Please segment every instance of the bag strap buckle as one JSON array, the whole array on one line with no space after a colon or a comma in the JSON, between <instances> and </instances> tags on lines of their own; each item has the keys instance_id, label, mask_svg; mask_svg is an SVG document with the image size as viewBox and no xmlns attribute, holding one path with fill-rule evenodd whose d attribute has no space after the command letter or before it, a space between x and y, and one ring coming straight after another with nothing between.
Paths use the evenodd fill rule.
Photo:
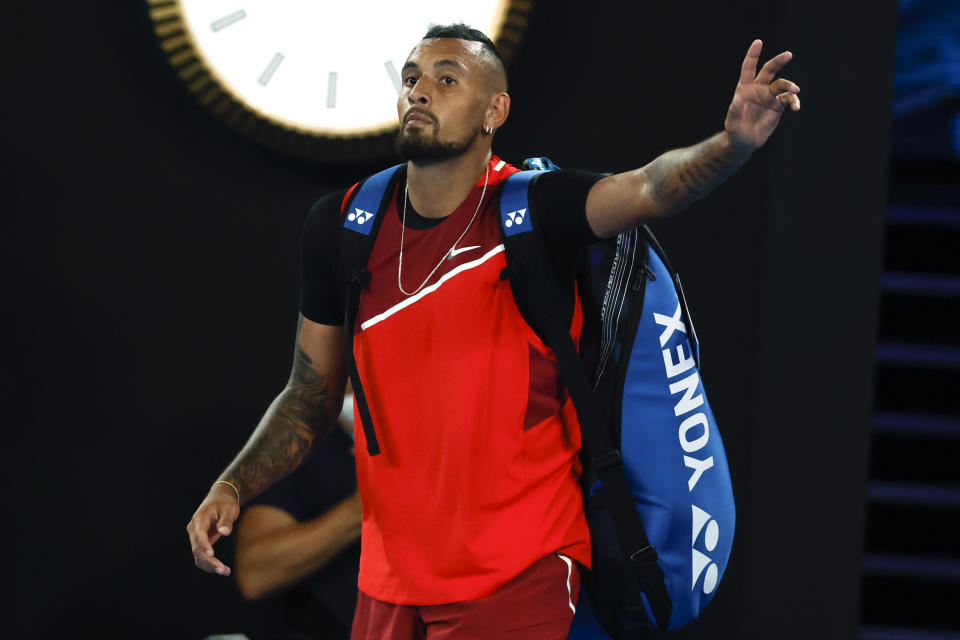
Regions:
<instances>
[{"instance_id":1,"label":"bag strap buckle","mask_svg":"<svg viewBox=\"0 0 960 640\"><path fill-rule=\"evenodd\" d=\"M651 556L656 557L656 551L654 547L648 544L648 545L630 554L629 558L633 564L637 565L641 564L650 558Z\"/></svg>"}]
</instances>

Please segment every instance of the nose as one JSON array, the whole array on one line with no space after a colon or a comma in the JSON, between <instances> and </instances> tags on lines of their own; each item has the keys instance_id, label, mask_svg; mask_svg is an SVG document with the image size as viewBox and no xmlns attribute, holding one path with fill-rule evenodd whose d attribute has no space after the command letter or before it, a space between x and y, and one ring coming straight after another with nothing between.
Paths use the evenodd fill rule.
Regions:
<instances>
[{"instance_id":1,"label":"nose","mask_svg":"<svg viewBox=\"0 0 960 640\"><path fill-rule=\"evenodd\" d=\"M408 101L412 104L426 105L430 103L430 98L427 84L426 75L422 75L411 89L408 95Z\"/></svg>"}]
</instances>

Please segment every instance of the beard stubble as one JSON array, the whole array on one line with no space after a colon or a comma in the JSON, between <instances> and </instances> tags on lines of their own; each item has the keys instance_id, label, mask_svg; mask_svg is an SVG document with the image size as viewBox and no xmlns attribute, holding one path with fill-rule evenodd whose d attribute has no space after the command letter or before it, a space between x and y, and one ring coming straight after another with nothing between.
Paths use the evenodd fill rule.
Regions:
<instances>
[{"instance_id":1,"label":"beard stubble","mask_svg":"<svg viewBox=\"0 0 960 640\"><path fill-rule=\"evenodd\" d=\"M395 150L403 161L432 161L441 160L458 156L464 153L470 146L473 140L472 136L460 141L442 141L439 137L436 122L432 134L421 131L405 131L405 125L401 125L394 142Z\"/></svg>"}]
</instances>

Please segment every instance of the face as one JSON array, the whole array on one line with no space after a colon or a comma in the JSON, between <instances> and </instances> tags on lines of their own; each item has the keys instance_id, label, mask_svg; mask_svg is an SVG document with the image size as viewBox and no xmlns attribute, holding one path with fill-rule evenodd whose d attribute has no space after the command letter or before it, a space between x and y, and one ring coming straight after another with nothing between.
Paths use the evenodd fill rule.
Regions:
<instances>
[{"instance_id":1,"label":"face","mask_svg":"<svg viewBox=\"0 0 960 640\"><path fill-rule=\"evenodd\" d=\"M402 70L402 87L398 102L398 112L400 127L396 140L396 149L404 160L436 160L460 155L468 149L479 137L490 95L487 72L480 43L453 38L422 40L410 54Z\"/></svg>"}]
</instances>

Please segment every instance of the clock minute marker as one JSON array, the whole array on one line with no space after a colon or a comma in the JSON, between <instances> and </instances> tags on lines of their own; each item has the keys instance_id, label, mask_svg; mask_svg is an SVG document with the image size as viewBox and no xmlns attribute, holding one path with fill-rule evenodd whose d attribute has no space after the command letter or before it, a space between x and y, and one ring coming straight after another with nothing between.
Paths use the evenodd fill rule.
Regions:
<instances>
[{"instance_id":1,"label":"clock minute marker","mask_svg":"<svg viewBox=\"0 0 960 640\"><path fill-rule=\"evenodd\" d=\"M337 72L333 71L329 72L328 81L327 100L326 104L327 108L335 108L337 79Z\"/></svg>"},{"instance_id":2,"label":"clock minute marker","mask_svg":"<svg viewBox=\"0 0 960 640\"><path fill-rule=\"evenodd\" d=\"M241 9L222 18L211 23L212 30L216 32L237 22L245 18L246 14L244 10Z\"/></svg>"},{"instance_id":3,"label":"clock minute marker","mask_svg":"<svg viewBox=\"0 0 960 640\"><path fill-rule=\"evenodd\" d=\"M266 86L281 63L284 59L284 55L278 52L273 57L258 79L259 84Z\"/></svg>"},{"instance_id":4,"label":"clock minute marker","mask_svg":"<svg viewBox=\"0 0 960 640\"><path fill-rule=\"evenodd\" d=\"M392 61L389 60L384 63L387 73L395 87L395 88L399 96L401 89L401 81L400 76L395 67Z\"/></svg>"}]
</instances>

